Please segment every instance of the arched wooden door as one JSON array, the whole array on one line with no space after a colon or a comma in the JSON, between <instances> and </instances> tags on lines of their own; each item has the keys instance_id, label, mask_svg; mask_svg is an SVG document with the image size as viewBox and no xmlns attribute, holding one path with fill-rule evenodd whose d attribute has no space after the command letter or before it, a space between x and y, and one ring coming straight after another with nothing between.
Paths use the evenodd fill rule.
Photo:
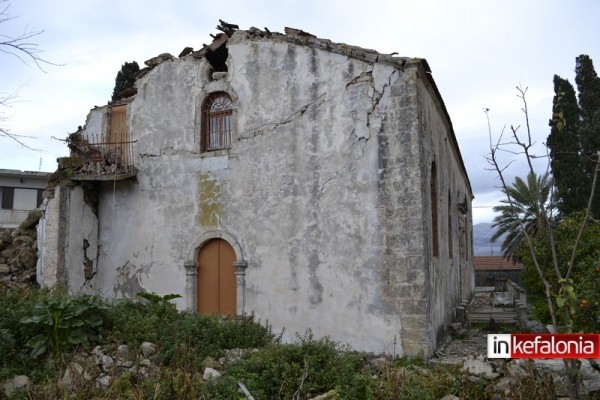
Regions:
<instances>
[{"instance_id":1,"label":"arched wooden door","mask_svg":"<svg viewBox=\"0 0 600 400\"><path fill-rule=\"evenodd\" d=\"M210 314L217 313L221 315L227 315L231 317L236 317L237 312L236 303L236 280L235 269L233 265L236 259L234 250L228 242L222 239L211 239L203 245L199 251L198 263L197 306L198 312L204 314Z\"/></svg>"}]
</instances>

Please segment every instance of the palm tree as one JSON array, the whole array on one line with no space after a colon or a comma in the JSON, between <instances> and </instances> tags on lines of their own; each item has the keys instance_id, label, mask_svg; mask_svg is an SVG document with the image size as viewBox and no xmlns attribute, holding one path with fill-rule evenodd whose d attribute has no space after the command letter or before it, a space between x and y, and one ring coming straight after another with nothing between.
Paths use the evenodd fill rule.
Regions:
<instances>
[{"instance_id":1,"label":"palm tree","mask_svg":"<svg viewBox=\"0 0 600 400\"><path fill-rule=\"evenodd\" d=\"M550 214L549 199L552 187L552 179L548 173L539 176L534 173L529 173L526 181L519 177L515 178L513 185L502 190L507 195L507 199L501 201L502 205L494 207L494 211L498 213L492 226L497 230L490 240L494 241L501 237L506 235L501 247L502 254L505 258L509 258L516 262L521 260L520 252L525 241L525 231L532 238L538 236L544 226L545 222L549 220Z\"/></svg>"}]
</instances>

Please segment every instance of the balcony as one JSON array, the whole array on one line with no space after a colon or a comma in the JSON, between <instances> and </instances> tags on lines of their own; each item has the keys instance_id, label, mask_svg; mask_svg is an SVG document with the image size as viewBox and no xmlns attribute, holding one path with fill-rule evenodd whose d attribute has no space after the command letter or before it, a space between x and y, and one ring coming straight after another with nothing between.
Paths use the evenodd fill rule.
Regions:
<instances>
[{"instance_id":1,"label":"balcony","mask_svg":"<svg viewBox=\"0 0 600 400\"><path fill-rule=\"evenodd\" d=\"M59 169L63 170L67 178L80 181L111 181L127 179L136 176L136 169L134 163L134 146L137 141L105 142L91 142L76 136L67 142L71 151L71 156L59 159Z\"/></svg>"},{"instance_id":2,"label":"balcony","mask_svg":"<svg viewBox=\"0 0 600 400\"><path fill-rule=\"evenodd\" d=\"M15 228L21 224L26 218L28 214L31 210L26 210L4 209L0 209L0 228Z\"/></svg>"}]
</instances>

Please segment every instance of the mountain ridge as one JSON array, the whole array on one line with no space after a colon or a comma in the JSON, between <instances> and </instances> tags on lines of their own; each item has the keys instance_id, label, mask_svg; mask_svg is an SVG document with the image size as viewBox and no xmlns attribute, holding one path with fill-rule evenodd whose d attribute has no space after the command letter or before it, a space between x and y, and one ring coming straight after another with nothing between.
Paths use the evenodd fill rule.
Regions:
<instances>
[{"instance_id":1,"label":"mountain ridge","mask_svg":"<svg viewBox=\"0 0 600 400\"><path fill-rule=\"evenodd\" d=\"M492 227L494 223L479 223L474 225L473 226L473 246L474 256L498 256L502 255L501 250L501 245L504 239L505 234L494 242L491 242L491 237L495 234L496 229Z\"/></svg>"}]
</instances>

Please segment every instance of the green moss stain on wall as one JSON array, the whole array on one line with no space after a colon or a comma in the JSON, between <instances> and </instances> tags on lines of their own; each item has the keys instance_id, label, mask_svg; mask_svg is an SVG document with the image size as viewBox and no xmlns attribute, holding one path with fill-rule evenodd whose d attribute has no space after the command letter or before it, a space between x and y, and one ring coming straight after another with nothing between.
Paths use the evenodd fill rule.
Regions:
<instances>
[{"instance_id":1,"label":"green moss stain on wall","mask_svg":"<svg viewBox=\"0 0 600 400\"><path fill-rule=\"evenodd\" d=\"M207 174L201 174L198 176L200 212L198 218L199 219L198 223L205 228L216 228L219 224L219 217L222 213L222 204L220 203L221 189L218 181Z\"/></svg>"}]
</instances>

